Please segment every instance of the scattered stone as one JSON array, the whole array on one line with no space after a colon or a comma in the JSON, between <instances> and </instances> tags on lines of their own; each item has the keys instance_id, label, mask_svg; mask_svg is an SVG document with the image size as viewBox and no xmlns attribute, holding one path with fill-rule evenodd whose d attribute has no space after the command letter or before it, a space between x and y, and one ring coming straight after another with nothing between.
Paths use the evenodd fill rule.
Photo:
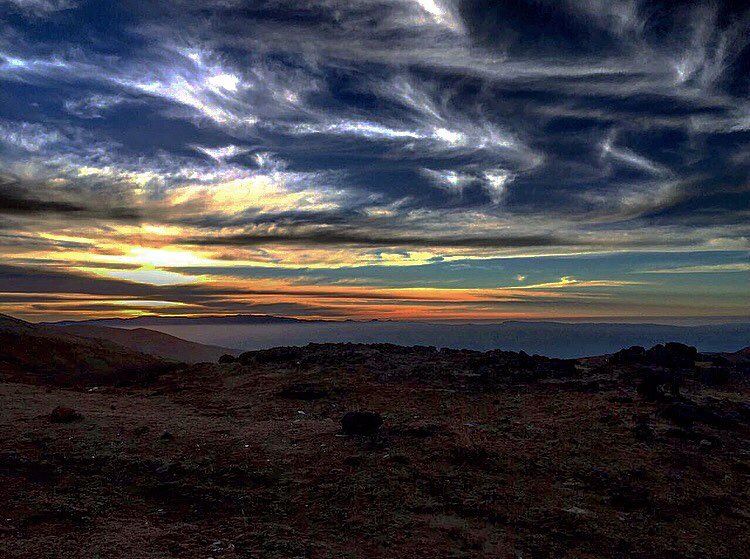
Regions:
<instances>
[{"instance_id":1,"label":"scattered stone","mask_svg":"<svg viewBox=\"0 0 750 559\"><path fill-rule=\"evenodd\" d=\"M133 431L133 435L136 436L141 436L145 434L149 431L149 427L146 425L136 427Z\"/></svg>"},{"instance_id":2,"label":"scattered stone","mask_svg":"<svg viewBox=\"0 0 750 559\"><path fill-rule=\"evenodd\" d=\"M451 451L452 462L457 465L461 465L478 466L486 463L490 457L489 452L484 448L478 445L472 444L467 445L461 445L454 447Z\"/></svg>"},{"instance_id":3,"label":"scattered stone","mask_svg":"<svg viewBox=\"0 0 750 559\"><path fill-rule=\"evenodd\" d=\"M700 378L703 383L712 386L719 386L728 383L730 379L730 369L727 367L709 367L701 370L700 374Z\"/></svg>"},{"instance_id":4,"label":"scattered stone","mask_svg":"<svg viewBox=\"0 0 750 559\"><path fill-rule=\"evenodd\" d=\"M168 431L163 431L165 432L162 432L159 438L163 441L171 441L175 438L174 437L172 433Z\"/></svg>"},{"instance_id":5,"label":"scattered stone","mask_svg":"<svg viewBox=\"0 0 750 559\"><path fill-rule=\"evenodd\" d=\"M588 516L592 515L592 511L575 506L570 506L572 507L563 508L563 511L576 516Z\"/></svg>"},{"instance_id":6,"label":"scattered stone","mask_svg":"<svg viewBox=\"0 0 750 559\"><path fill-rule=\"evenodd\" d=\"M644 442L650 442L654 440L655 434L651 426L649 425L647 420L642 419L637 421L635 426L633 429L633 433L637 440Z\"/></svg>"},{"instance_id":7,"label":"scattered stone","mask_svg":"<svg viewBox=\"0 0 750 559\"><path fill-rule=\"evenodd\" d=\"M344 464L351 467L358 467L362 462L362 458L359 456L353 455L351 456L347 456L343 461Z\"/></svg>"},{"instance_id":8,"label":"scattered stone","mask_svg":"<svg viewBox=\"0 0 750 559\"><path fill-rule=\"evenodd\" d=\"M681 401L669 404L665 406L660 410L663 417L667 418L676 424L683 427L689 427L696 423L701 423L724 429L732 428L737 425L737 420L733 415L719 413L705 406L702 406L690 401Z\"/></svg>"},{"instance_id":9,"label":"scattered stone","mask_svg":"<svg viewBox=\"0 0 750 559\"><path fill-rule=\"evenodd\" d=\"M59 406L54 408L49 417L50 421L57 423L69 423L81 420L84 417L79 413L71 408L63 406Z\"/></svg>"},{"instance_id":10,"label":"scattered stone","mask_svg":"<svg viewBox=\"0 0 750 559\"><path fill-rule=\"evenodd\" d=\"M417 424L419 425L408 426L403 432L405 435L410 436L417 438L422 439L430 437L434 435L439 431L439 426L432 424Z\"/></svg>"},{"instance_id":11,"label":"scattered stone","mask_svg":"<svg viewBox=\"0 0 750 559\"><path fill-rule=\"evenodd\" d=\"M404 465L408 465L410 462L409 457L403 454L395 454L389 457L392 462L397 464Z\"/></svg>"},{"instance_id":12,"label":"scattered stone","mask_svg":"<svg viewBox=\"0 0 750 559\"><path fill-rule=\"evenodd\" d=\"M328 391L323 387L317 384L311 383L297 383L284 388L279 392L278 396L282 398L308 401L326 398L329 396Z\"/></svg>"},{"instance_id":13,"label":"scattered stone","mask_svg":"<svg viewBox=\"0 0 750 559\"><path fill-rule=\"evenodd\" d=\"M383 423L382 417L377 412L361 411L352 411L345 414L341 421L343 432L348 435L373 435L377 433Z\"/></svg>"},{"instance_id":14,"label":"scattered stone","mask_svg":"<svg viewBox=\"0 0 750 559\"><path fill-rule=\"evenodd\" d=\"M639 395L648 401L663 401L673 397L679 396L680 376L672 372L661 370L646 369L641 371L642 378L637 388Z\"/></svg>"},{"instance_id":15,"label":"scattered stone","mask_svg":"<svg viewBox=\"0 0 750 559\"><path fill-rule=\"evenodd\" d=\"M631 485L625 484L613 489L610 494L610 502L615 508L624 512L631 512L649 507L651 503L651 499L648 491L645 487L638 485Z\"/></svg>"},{"instance_id":16,"label":"scattered stone","mask_svg":"<svg viewBox=\"0 0 750 559\"><path fill-rule=\"evenodd\" d=\"M223 553L227 552L229 553L234 552L235 548L234 544L230 542L226 544L220 540L215 540L210 546L210 550L215 553Z\"/></svg>"}]
</instances>

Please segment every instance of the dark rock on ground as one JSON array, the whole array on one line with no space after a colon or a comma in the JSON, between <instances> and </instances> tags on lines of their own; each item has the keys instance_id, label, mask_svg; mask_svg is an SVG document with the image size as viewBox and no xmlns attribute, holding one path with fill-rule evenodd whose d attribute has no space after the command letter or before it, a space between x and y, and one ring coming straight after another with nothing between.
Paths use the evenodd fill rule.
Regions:
<instances>
[{"instance_id":1,"label":"dark rock on ground","mask_svg":"<svg viewBox=\"0 0 750 559\"><path fill-rule=\"evenodd\" d=\"M285 387L278 393L279 397L284 398L298 400L316 400L325 398L329 396L329 394L325 387L315 383L297 383Z\"/></svg>"},{"instance_id":2,"label":"dark rock on ground","mask_svg":"<svg viewBox=\"0 0 750 559\"><path fill-rule=\"evenodd\" d=\"M662 401L679 395L679 388L681 379L679 374L670 371L647 369L644 368L639 372L641 379L638 385L637 390L638 394L648 401Z\"/></svg>"},{"instance_id":3,"label":"dark rock on ground","mask_svg":"<svg viewBox=\"0 0 750 559\"><path fill-rule=\"evenodd\" d=\"M610 363L622 365L648 365L669 368L683 368L692 367L695 363L698 357L697 348L680 343L672 342L664 344L659 344L647 350L640 346L634 346L618 351L610 357Z\"/></svg>"},{"instance_id":4,"label":"dark rock on ground","mask_svg":"<svg viewBox=\"0 0 750 559\"><path fill-rule=\"evenodd\" d=\"M729 367L721 366L712 366L700 370L700 378L702 382L710 386L722 386L729 382L731 372Z\"/></svg>"},{"instance_id":5,"label":"dark rock on ground","mask_svg":"<svg viewBox=\"0 0 750 559\"><path fill-rule=\"evenodd\" d=\"M644 418L639 418L636 423L633 429L634 436L640 441L645 442L650 442L654 440L655 436L654 430L649 423L648 419Z\"/></svg>"},{"instance_id":6,"label":"dark rock on ground","mask_svg":"<svg viewBox=\"0 0 750 559\"><path fill-rule=\"evenodd\" d=\"M377 433L383 423L382 417L378 413L366 411L353 411L347 413L342 417L341 422L343 432L348 435L373 435Z\"/></svg>"},{"instance_id":7,"label":"dark rock on ground","mask_svg":"<svg viewBox=\"0 0 750 559\"><path fill-rule=\"evenodd\" d=\"M50 421L57 423L69 423L81 420L83 416L71 408L63 406L58 406L52 410L49 417Z\"/></svg>"},{"instance_id":8,"label":"dark rock on ground","mask_svg":"<svg viewBox=\"0 0 750 559\"><path fill-rule=\"evenodd\" d=\"M619 351L612 355L610 359L610 363L615 364L631 365L634 364L641 364L645 362L645 348L641 346L631 346L630 348L626 348Z\"/></svg>"},{"instance_id":9,"label":"dark rock on ground","mask_svg":"<svg viewBox=\"0 0 750 559\"><path fill-rule=\"evenodd\" d=\"M696 348L679 343L674 342L670 342L663 345L659 344L646 351L646 358L649 363L660 366L672 368L688 367L692 367L697 359L698 353Z\"/></svg>"},{"instance_id":10,"label":"dark rock on ground","mask_svg":"<svg viewBox=\"0 0 750 559\"><path fill-rule=\"evenodd\" d=\"M706 406L697 404L690 401L676 401L663 406L660 411L662 416L672 421L679 426L686 427L691 426L695 423L701 423L706 424L723 429L728 429L737 425L737 420L732 414L726 413L718 412Z\"/></svg>"}]
</instances>

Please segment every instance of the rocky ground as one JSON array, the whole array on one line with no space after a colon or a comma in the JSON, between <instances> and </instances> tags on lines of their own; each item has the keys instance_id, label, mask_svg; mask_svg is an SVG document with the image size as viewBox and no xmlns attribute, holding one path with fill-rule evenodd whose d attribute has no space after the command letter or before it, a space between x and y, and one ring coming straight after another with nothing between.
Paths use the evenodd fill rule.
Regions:
<instances>
[{"instance_id":1,"label":"rocky ground","mask_svg":"<svg viewBox=\"0 0 750 559\"><path fill-rule=\"evenodd\" d=\"M122 384L108 377L87 377L86 382L61 384L6 372L0 385L0 554L7 558L323 557L642 557L746 557L750 548L750 379L746 355L700 355L681 345L628 350L615 355L567 362L507 352L478 352L343 344L285 348L248 353L223 363L175 367ZM373 415L345 415L354 411L372 411Z\"/></svg>"}]
</instances>

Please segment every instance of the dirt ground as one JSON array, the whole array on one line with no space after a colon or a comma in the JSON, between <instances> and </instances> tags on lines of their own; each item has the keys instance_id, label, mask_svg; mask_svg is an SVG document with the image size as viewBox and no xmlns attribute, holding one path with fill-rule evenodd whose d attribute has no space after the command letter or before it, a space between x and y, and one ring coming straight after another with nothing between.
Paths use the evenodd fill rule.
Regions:
<instances>
[{"instance_id":1,"label":"dirt ground","mask_svg":"<svg viewBox=\"0 0 750 559\"><path fill-rule=\"evenodd\" d=\"M717 387L686 379L678 397L701 407L688 408L642 397L630 369L595 360L579 361L573 371L530 378L514 375L499 379L453 353L323 346L301 352L263 353L232 364L187 366L139 387L90 386L76 389L7 381L0 385L0 556L10 558L61 558L420 557L569 557L718 558L750 556L750 414L747 375L733 371L729 381ZM351 409L380 412L384 424L376 436L349 436L342 433L340 419ZM83 417L69 422L51 422L49 413L58 406L70 407Z\"/></svg>"}]
</instances>

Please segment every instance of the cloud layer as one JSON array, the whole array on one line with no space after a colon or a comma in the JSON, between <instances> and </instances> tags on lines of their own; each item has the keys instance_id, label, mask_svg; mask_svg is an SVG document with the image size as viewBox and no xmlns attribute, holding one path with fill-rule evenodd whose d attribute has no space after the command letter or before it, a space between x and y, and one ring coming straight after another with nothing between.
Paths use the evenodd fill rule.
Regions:
<instances>
[{"instance_id":1,"label":"cloud layer","mask_svg":"<svg viewBox=\"0 0 750 559\"><path fill-rule=\"evenodd\" d=\"M308 271L426 266L441 262L535 257L541 264L556 255L710 253L718 255L674 264L681 277L710 271L724 282L715 293L741 293L750 233L750 11L739 3L674 3L621 0L495 2L476 0L169 1L153 3L28 0L0 0L0 251L7 263L31 269L110 277L146 285L180 283L180 266L204 269L198 276L185 271L185 282L230 283L242 293L258 276L237 279L236 270L276 268L285 283L313 282ZM578 291L611 289L608 296L624 305L625 291L635 289L622 268L583 279L572 269L539 274L532 285L548 285L571 275ZM647 290L668 292L677 275L655 266ZM362 303L334 313L343 316L386 316L387 310ZM723 313L738 314L746 299L732 298ZM530 275L520 267L495 287L512 287L511 279ZM688 299L677 301L666 314L687 313ZM465 316L484 311L462 299ZM491 306L498 318L521 310ZM279 291L276 302L284 305L295 297ZM395 276L378 288L402 288ZM467 268L466 289L478 272ZM334 308L317 300L316 313ZM591 305L578 293L582 313ZM224 310L242 310L235 301Z\"/></svg>"}]
</instances>

